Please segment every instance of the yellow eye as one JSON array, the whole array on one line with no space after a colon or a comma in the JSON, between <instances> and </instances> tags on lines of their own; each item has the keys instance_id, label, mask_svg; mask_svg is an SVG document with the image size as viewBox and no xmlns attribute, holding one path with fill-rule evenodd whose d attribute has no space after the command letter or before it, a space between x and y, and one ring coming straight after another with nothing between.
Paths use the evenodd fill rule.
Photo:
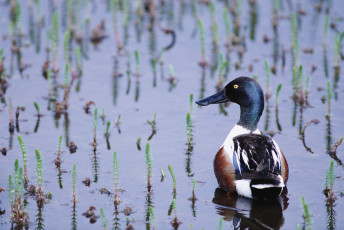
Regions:
<instances>
[{"instance_id":1,"label":"yellow eye","mask_svg":"<svg viewBox=\"0 0 344 230\"><path fill-rule=\"evenodd\" d=\"M237 89L238 87L238 85L236 83L233 87L235 88L233 89Z\"/></svg>"}]
</instances>

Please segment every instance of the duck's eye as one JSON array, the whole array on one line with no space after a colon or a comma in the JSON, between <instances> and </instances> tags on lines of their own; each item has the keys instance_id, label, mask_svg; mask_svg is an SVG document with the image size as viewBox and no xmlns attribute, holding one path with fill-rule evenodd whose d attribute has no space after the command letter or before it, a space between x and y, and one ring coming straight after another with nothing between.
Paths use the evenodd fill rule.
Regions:
<instances>
[{"instance_id":1,"label":"duck's eye","mask_svg":"<svg viewBox=\"0 0 344 230\"><path fill-rule=\"evenodd\" d=\"M236 84L232 87L234 87L234 89L238 89L239 86Z\"/></svg>"}]
</instances>

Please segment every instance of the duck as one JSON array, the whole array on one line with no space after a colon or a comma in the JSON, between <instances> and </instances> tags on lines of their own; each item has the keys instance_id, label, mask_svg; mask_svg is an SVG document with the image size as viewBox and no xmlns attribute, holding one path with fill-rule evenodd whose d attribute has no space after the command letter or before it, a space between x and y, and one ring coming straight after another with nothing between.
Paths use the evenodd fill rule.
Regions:
<instances>
[{"instance_id":1,"label":"duck","mask_svg":"<svg viewBox=\"0 0 344 230\"><path fill-rule=\"evenodd\" d=\"M238 122L230 131L221 147L218 150L213 161L214 171L219 187L223 189L230 195L237 195L249 198L258 199L267 199L280 197L287 184L289 170L287 161L282 151L276 142L269 136L263 135L260 131L257 126L264 109L264 98L263 91L258 82L252 78L241 76L231 81L221 90L215 94L196 101L196 104L202 106L230 102L237 103L240 107L240 118Z\"/></svg>"}]
</instances>

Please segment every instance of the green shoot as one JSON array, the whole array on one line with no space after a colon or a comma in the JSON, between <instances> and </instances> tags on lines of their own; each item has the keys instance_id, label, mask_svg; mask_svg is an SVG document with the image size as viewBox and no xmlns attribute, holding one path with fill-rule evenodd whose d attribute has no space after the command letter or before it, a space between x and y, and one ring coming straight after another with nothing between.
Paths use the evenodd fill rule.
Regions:
<instances>
[{"instance_id":1,"label":"green shoot","mask_svg":"<svg viewBox=\"0 0 344 230\"><path fill-rule=\"evenodd\" d=\"M49 97L53 96L51 94L52 87L51 78L51 74L50 69L47 69L47 73L48 87L48 91Z\"/></svg>"},{"instance_id":2,"label":"green shoot","mask_svg":"<svg viewBox=\"0 0 344 230\"><path fill-rule=\"evenodd\" d=\"M13 188L12 175L9 175L8 179L9 183L9 193L10 197L11 209L11 218L13 214L13 208L14 204L13 199Z\"/></svg>"},{"instance_id":3,"label":"green shoot","mask_svg":"<svg viewBox=\"0 0 344 230\"><path fill-rule=\"evenodd\" d=\"M26 148L24 142L21 136L22 135L18 135L18 139L21 149L23 157L24 167L24 176L25 184L29 183L28 182L27 167L27 158L26 151L27 153Z\"/></svg>"},{"instance_id":4,"label":"green shoot","mask_svg":"<svg viewBox=\"0 0 344 230\"><path fill-rule=\"evenodd\" d=\"M160 168L161 177L161 181L163 181L165 177L165 173L162 168L161 170Z\"/></svg>"},{"instance_id":5,"label":"green shoot","mask_svg":"<svg viewBox=\"0 0 344 230\"><path fill-rule=\"evenodd\" d=\"M266 96L268 99L269 91L269 82L270 76L269 71L270 73L269 66L267 60L266 59L264 63L265 63L266 79Z\"/></svg>"},{"instance_id":6,"label":"green shoot","mask_svg":"<svg viewBox=\"0 0 344 230\"><path fill-rule=\"evenodd\" d=\"M300 85L299 90L299 101L302 106L304 100L303 91L303 67L301 64L299 67L299 87Z\"/></svg>"},{"instance_id":7,"label":"green shoot","mask_svg":"<svg viewBox=\"0 0 344 230\"><path fill-rule=\"evenodd\" d=\"M326 178L325 189L331 191L329 190L333 190L334 178L335 178L334 175L333 171L334 161L332 160L330 164L330 166L328 170L327 171Z\"/></svg>"},{"instance_id":8,"label":"green shoot","mask_svg":"<svg viewBox=\"0 0 344 230\"><path fill-rule=\"evenodd\" d=\"M75 204L76 200L76 166L74 163L73 168L73 173L72 177L73 187L73 201Z\"/></svg>"},{"instance_id":9,"label":"green shoot","mask_svg":"<svg viewBox=\"0 0 344 230\"><path fill-rule=\"evenodd\" d=\"M277 86L276 93L276 109L278 109L278 99L280 91L282 87L282 84L280 84Z\"/></svg>"},{"instance_id":10,"label":"green shoot","mask_svg":"<svg viewBox=\"0 0 344 230\"><path fill-rule=\"evenodd\" d=\"M219 230L222 230L223 224L223 217L220 217L219 222Z\"/></svg>"},{"instance_id":11,"label":"green shoot","mask_svg":"<svg viewBox=\"0 0 344 230\"><path fill-rule=\"evenodd\" d=\"M192 195L191 200L194 201L197 199L195 195L195 189L196 181L194 178L193 182L192 191Z\"/></svg>"},{"instance_id":12,"label":"green shoot","mask_svg":"<svg viewBox=\"0 0 344 230\"><path fill-rule=\"evenodd\" d=\"M54 69L52 70L55 72L57 72L57 62L56 64L57 58L57 52L58 36L59 32L58 34L58 12L56 9L53 16L53 29L52 27L53 46L52 50L53 54Z\"/></svg>"},{"instance_id":13,"label":"green shoot","mask_svg":"<svg viewBox=\"0 0 344 230\"><path fill-rule=\"evenodd\" d=\"M168 164L168 168L173 180L173 189L174 197L176 194L176 180L175 175L171 166L169 165Z\"/></svg>"},{"instance_id":14,"label":"green shoot","mask_svg":"<svg viewBox=\"0 0 344 230\"><path fill-rule=\"evenodd\" d=\"M327 94L328 108L328 112L327 116L329 119L330 115L330 107L332 95L331 92L331 83L329 79L327 86Z\"/></svg>"},{"instance_id":15,"label":"green shoot","mask_svg":"<svg viewBox=\"0 0 344 230\"><path fill-rule=\"evenodd\" d=\"M136 72L138 76L139 74L139 53L136 49L135 51L135 55L136 67Z\"/></svg>"},{"instance_id":16,"label":"green shoot","mask_svg":"<svg viewBox=\"0 0 344 230\"><path fill-rule=\"evenodd\" d=\"M64 53L66 62L69 63L69 44L70 34L68 30L65 32L64 39Z\"/></svg>"},{"instance_id":17,"label":"green shoot","mask_svg":"<svg viewBox=\"0 0 344 230\"><path fill-rule=\"evenodd\" d=\"M150 149L150 146L149 141L146 145L145 153L147 168L147 185L149 191L151 187L152 166L151 157Z\"/></svg>"},{"instance_id":18,"label":"green shoot","mask_svg":"<svg viewBox=\"0 0 344 230\"><path fill-rule=\"evenodd\" d=\"M325 16L324 28L324 32L323 45L324 49L326 49L327 45L327 36L328 32L329 20L329 16L328 12Z\"/></svg>"},{"instance_id":19,"label":"green shoot","mask_svg":"<svg viewBox=\"0 0 344 230\"><path fill-rule=\"evenodd\" d=\"M224 7L223 15L225 23L226 39L226 44L228 48L230 44L231 35L230 28L230 22L229 15L227 7Z\"/></svg>"},{"instance_id":20,"label":"green shoot","mask_svg":"<svg viewBox=\"0 0 344 230\"><path fill-rule=\"evenodd\" d=\"M169 67L169 69L171 78L172 77L176 76L175 75L174 69L172 65L170 63L168 67Z\"/></svg>"},{"instance_id":21,"label":"green shoot","mask_svg":"<svg viewBox=\"0 0 344 230\"><path fill-rule=\"evenodd\" d=\"M221 66L220 66L218 78L219 78L217 86L217 88L219 91L222 87L223 81L223 72L224 68L228 65L228 62L226 61L223 62L221 59ZM220 57L222 57L221 55Z\"/></svg>"},{"instance_id":22,"label":"green shoot","mask_svg":"<svg viewBox=\"0 0 344 230\"><path fill-rule=\"evenodd\" d=\"M95 143L97 143L96 140L97 125L98 121L98 110L99 109L95 108L94 113L94 134L93 147L96 147L97 144Z\"/></svg>"},{"instance_id":23,"label":"green shoot","mask_svg":"<svg viewBox=\"0 0 344 230\"><path fill-rule=\"evenodd\" d=\"M157 73L156 65L157 63L157 59L153 58L151 61L152 66L154 75Z\"/></svg>"},{"instance_id":24,"label":"green shoot","mask_svg":"<svg viewBox=\"0 0 344 230\"><path fill-rule=\"evenodd\" d=\"M117 205L120 203L120 200L118 196L118 174L119 176L118 170L119 168L118 163L117 154L118 153L114 152L114 158L113 162L114 172L114 177L115 189L114 200L114 204Z\"/></svg>"},{"instance_id":25,"label":"green shoot","mask_svg":"<svg viewBox=\"0 0 344 230\"><path fill-rule=\"evenodd\" d=\"M115 123L116 126L118 127L119 126L121 122L120 123L121 114L119 114Z\"/></svg>"},{"instance_id":26,"label":"green shoot","mask_svg":"<svg viewBox=\"0 0 344 230\"><path fill-rule=\"evenodd\" d=\"M311 217L308 206L305 201L304 197L302 195L302 203L304 211L304 212L303 216L308 225L308 229L310 230L312 229L311 226L311 219L310 219Z\"/></svg>"},{"instance_id":27,"label":"green shoot","mask_svg":"<svg viewBox=\"0 0 344 230\"><path fill-rule=\"evenodd\" d=\"M37 202L41 202L45 199L44 198L42 187L42 159L40 151L37 149L35 149L37 164L38 181L38 185L37 198Z\"/></svg>"},{"instance_id":28,"label":"green shoot","mask_svg":"<svg viewBox=\"0 0 344 230\"><path fill-rule=\"evenodd\" d=\"M106 132L105 131L105 136L108 137L110 133L109 134L109 130L111 123L110 121L107 121Z\"/></svg>"},{"instance_id":29,"label":"green shoot","mask_svg":"<svg viewBox=\"0 0 344 230\"><path fill-rule=\"evenodd\" d=\"M190 107L189 105L190 109L190 116L191 116L193 108L193 98L194 98L193 94L190 94L189 99L189 103Z\"/></svg>"},{"instance_id":30,"label":"green shoot","mask_svg":"<svg viewBox=\"0 0 344 230\"><path fill-rule=\"evenodd\" d=\"M59 137L58 148L58 152L61 152L62 138L62 136Z\"/></svg>"},{"instance_id":31,"label":"green shoot","mask_svg":"<svg viewBox=\"0 0 344 230\"><path fill-rule=\"evenodd\" d=\"M155 215L154 211L153 206L149 205L148 208L149 211L151 215L152 219L152 229L155 229Z\"/></svg>"},{"instance_id":32,"label":"green shoot","mask_svg":"<svg viewBox=\"0 0 344 230\"><path fill-rule=\"evenodd\" d=\"M107 222L103 208L100 209L100 210L102 218L102 222L104 230L108 229L107 228Z\"/></svg>"},{"instance_id":33,"label":"green shoot","mask_svg":"<svg viewBox=\"0 0 344 230\"><path fill-rule=\"evenodd\" d=\"M192 124L191 117L190 113L187 113L186 120L187 127L186 130L187 130L186 132L188 140L188 145L191 145L192 143Z\"/></svg>"},{"instance_id":34,"label":"green shoot","mask_svg":"<svg viewBox=\"0 0 344 230\"><path fill-rule=\"evenodd\" d=\"M151 125L153 132L156 132L156 113L154 113L154 117L152 121L148 120L146 121Z\"/></svg>"},{"instance_id":35,"label":"green shoot","mask_svg":"<svg viewBox=\"0 0 344 230\"><path fill-rule=\"evenodd\" d=\"M297 37L297 30L298 30L297 26L296 17L294 12L291 13L291 18L292 34L292 46L294 53L295 60L294 61L294 65L297 66L298 62L298 57L299 47Z\"/></svg>"},{"instance_id":36,"label":"green shoot","mask_svg":"<svg viewBox=\"0 0 344 230\"><path fill-rule=\"evenodd\" d=\"M37 112L37 116L41 116L42 114L40 112L40 108L37 102L34 102L34 106Z\"/></svg>"},{"instance_id":37,"label":"green shoot","mask_svg":"<svg viewBox=\"0 0 344 230\"><path fill-rule=\"evenodd\" d=\"M198 19L198 25L200 33L201 43L201 48L202 60L200 64L202 65L200 66L205 66L206 62L205 57L205 45L204 32L203 23L201 19Z\"/></svg>"},{"instance_id":38,"label":"green shoot","mask_svg":"<svg viewBox=\"0 0 344 230\"><path fill-rule=\"evenodd\" d=\"M140 146L141 144L141 138L139 137L136 142L136 145Z\"/></svg>"},{"instance_id":39,"label":"green shoot","mask_svg":"<svg viewBox=\"0 0 344 230\"><path fill-rule=\"evenodd\" d=\"M75 54L77 66L77 68L79 72L79 75L82 71L82 67L81 58L81 53L80 48L81 47L77 46L75 48Z\"/></svg>"},{"instance_id":40,"label":"green shoot","mask_svg":"<svg viewBox=\"0 0 344 230\"><path fill-rule=\"evenodd\" d=\"M66 62L65 71L64 86L66 89L68 87L69 83L69 64L67 63Z\"/></svg>"}]
</instances>

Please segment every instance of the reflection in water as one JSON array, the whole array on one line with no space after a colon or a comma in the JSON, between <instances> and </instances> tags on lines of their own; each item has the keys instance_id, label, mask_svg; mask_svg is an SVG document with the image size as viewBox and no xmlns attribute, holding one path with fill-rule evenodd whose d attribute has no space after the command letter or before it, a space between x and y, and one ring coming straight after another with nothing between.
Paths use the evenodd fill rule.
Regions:
<instances>
[{"instance_id":1,"label":"reflection in water","mask_svg":"<svg viewBox=\"0 0 344 230\"><path fill-rule=\"evenodd\" d=\"M299 125L299 135L302 135L303 123L303 107L304 106L300 105L300 110Z\"/></svg>"},{"instance_id":2,"label":"reflection in water","mask_svg":"<svg viewBox=\"0 0 344 230\"><path fill-rule=\"evenodd\" d=\"M99 166L98 163L98 159L96 151L96 146L93 150L92 159L93 163L92 165L94 177L93 183L94 182L96 183L98 180L98 170Z\"/></svg>"},{"instance_id":3,"label":"reflection in water","mask_svg":"<svg viewBox=\"0 0 344 230\"><path fill-rule=\"evenodd\" d=\"M36 124L34 130L35 133L37 133L39 127L40 121L40 116L38 116L37 119Z\"/></svg>"},{"instance_id":4,"label":"reflection in water","mask_svg":"<svg viewBox=\"0 0 344 230\"><path fill-rule=\"evenodd\" d=\"M332 87L334 95L334 99L337 100L338 98L338 94L337 90L338 84L340 77L340 66L335 66L334 69L334 76L333 87Z\"/></svg>"},{"instance_id":5,"label":"reflection in water","mask_svg":"<svg viewBox=\"0 0 344 230\"><path fill-rule=\"evenodd\" d=\"M186 145L187 147L186 149L186 153L185 153L187 157L186 160L186 167L185 169L188 177L192 177L194 176L194 172L193 174L191 168L192 161L191 163L191 158L193 151L194 147L193 136L193 128L191 116L188 112L187 117L187 141Z\"/></svg>"},{"instance_id":6,"label":"reflection in water","mask_svg":"<svg viewBox=\"0 0 344 230\"><path fill-rule=\"evenodd\" d=\"M205 68L202 68L201 83L200 94L199 98L202 99L200 98L204 98L205 86Z\"/></svg>"},{"instance_id":7,"label":"reflection in water","mask_svg":"<svg viewBox=\"0 0 344 230\"><path fill-rule=\"evenodd\" d=\"M140 93L140 84L139 77L136 77L135 93L135 102L138 102Z\"/></svg>"},{"instance_id":8,"label":"reflection in water","mask_svg":"<svg viewBox=\"0 0 344 230\"><path fill-rule=\"evenodd\" d=\"M118 230L121 229L120 222L120 220L118 216L119 215L118 206L116 203L114 206L115 207L114 212L114 217L113 228L114 230Z\"/></svg>"},{"instance_id":9,"label":"reflection in water","mask_svg":"<svg viewBox=\"0 0 344 230\"><path fill-rule=\"evenodd\" d=\"M75 230L77 229L77 217L76 206L76 202L73 202L72 211L72 222L71 226L72 224L72 229Z\"/></svg>"},{"instance_id":10,"label":"reflection in water","mask_svg":"<svg viewBox=\"0 0 344 230\"><path fill-rule=\"evenodd\" d=\"M43 204L39 204L41 205L37 205L38 207L36 218L37 227L34 229L40 230L45 229L44 222L43 213L42 215L43 208Z\"/></svg>"},{"instance_id":11,"label":"reflection in water","mask_svg":"<svg viewBox=\"0 0 344 230\"><path fill-rule=\"evenodd\" d=\"M250 5L250 38L253 42L255 39L255 34L257 22L258 15L257 14L257 2L255 1L249 1Z\"/></svg>"},{"instance_id":12,"label":"reflection in water","mask_svg":"<svg viewBox=\"0 0 344 230\"><path fill-rule=\"evenodd\" d=\"M327 147L326 150L329 151L331 147L332 140L331 133L331 119L329 114L327 117L326 115L327 122L328 120L326 131L327 131L326 140L327 145L325 146Z\"/></svg>"},{"instance_id":13,"label":"reflection in water","mask_svg":"<svg viewBox=\"0 0 344 230\"><path fill-rule=\"evenodd\" d=\"M275 110L276 118L276 123L278 130L278 131L282 131L282 128L279 122L279 118L278 113L279 111L277 105Z\"/></svg>"},{"instance_id":14,"label":"reflection in water","mask_svg":"<svg viewBox=\"0 0 344 230\"><path fill-rule=\"evenodd\" d=\"M68 148L69 146L69 126L70 122L69 119L68 114L66 111L64 114L64 121L65 137L66 143L65 143Z\"/></svg>"},{"instance_id":15,"label":"reflection in water","mask_svg":"<svg viewBox=\"0 0 344 230\"><path fill-rule=\"evenodd\" d=\"M211 78L215 77L214 76L214 74L218 66L218 48L216 43L214 42L212 43L212 47L211 64Z\"/></svg>"},{"instance_id":16,"label":"reflection in water","mask_svg":"<svg viewBox=\"0 0 344 230\"><path fill-rule=\"evenodd\" d=\"M269 101L267 98L266 103L266 115L265 126L264 130L267 131L269 127L270 114Z\"/></svg>"},{"instance_id":17,"label":"reflection in water","mask_svg":"<svg viewBox=\"0 0 344 230\"><path fill-rule=\"evenodd\" d=\"M336 218L336 213L334 209L334 203L329 200L327 200L326 203L327 219L327 229L332 230L336 229L336 221L335 216Z\"/></svg>"},{"instance_id":18,"label":"reflection in water","mask_svg":"<svg viewBox=\"0 0 344 230\"><path fill-rule=\"evenodd\" d=\"M325 75L327 78L329 74L328 71L328 62L327 51L326 46L323 51L323 66Z\"/></svg>"},{"instance_id":19,"label":"reflection in water","mask_svg":"<svg viewBox=\"0 0 344 230\"><path fill-rule=\"evenodd\" d=\"M287 204L286 192L283 192L282 196L277 200L266 201L260 200L256 200L243 197L238 197L232 198L227 196L227 193L223 189L217 188L214 195L213 203L217 204L216 209L217 209L217 213L223 216L225 221L231 221L233 225L234 229L280 229L284 225L284 221L283 210L286 210Z\"/></svg>"}]
</instances>

